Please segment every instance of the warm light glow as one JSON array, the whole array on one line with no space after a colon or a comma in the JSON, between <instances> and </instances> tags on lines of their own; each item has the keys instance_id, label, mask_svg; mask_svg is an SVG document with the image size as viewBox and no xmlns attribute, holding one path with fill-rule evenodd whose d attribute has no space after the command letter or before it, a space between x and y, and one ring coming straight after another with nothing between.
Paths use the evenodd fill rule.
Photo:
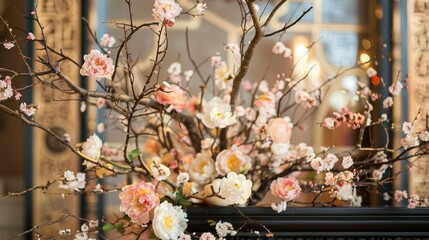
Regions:
<instances>
[{"instance_id":1,"label":"warm light glow","mask_svg":"<svg viewBox=\"0 0 429 240\"><path fill-rule=\"evenodd\" d=\"M347 106L348 99L348 95L342 90L337 90L330 95L329 99L329 103L331 108L338 112L344 107Z\"/></svg>"},{"instance_id":2,"label":"warm light glow","mask_svg":"<svg viewBox=\"0 0 429 240\"><path fill-rule=\"evenodd\" d=\"M295 48L294 50L294 54L295 58L300 58L305 55L308 54L308 50L306 46L307 45L302 44L298 44Z\"/></svg>"},{"instance_id":3,"label":"warm light glow","mask_svg":"<svg viewBox=\"0 0 429 240\"><path fill-rule=\"evenodd\" d=\"M371 43L368 39L363 39L362 42L362 46L366 49L367 49L371 48L372 44Z\"/></svg>"},{"instance_id":4,"label":"warm light glow","mask_svg":"<svg viewBox=\"0 0 429 240\"><path fill-rule=\"evenodd\" d=\"M370 61L371 59L369 55L365 53L362 53L360 56L360 62L362 63L366 63Z\"/></svg>"}]
</instances>

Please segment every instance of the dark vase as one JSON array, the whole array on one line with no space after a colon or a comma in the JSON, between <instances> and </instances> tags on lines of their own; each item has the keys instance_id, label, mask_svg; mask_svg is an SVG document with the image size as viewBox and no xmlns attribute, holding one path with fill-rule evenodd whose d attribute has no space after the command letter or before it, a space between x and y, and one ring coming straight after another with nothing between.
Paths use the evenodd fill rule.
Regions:
<instances>
[{"instance_id":1,"label":"dark vase","mask_svg":"<svg viewBox=\"0 0 429 240\"><path fill-rule=\"evenodd\" d=\"M279 214L270 208L260 207L191 207L187 209L189 221L187 231L191 233L215 232L215 226L209 226L208 220L230 222L236 229L243 226L237 235L227 239L265 239L267 235L267 228L273 235L272 239L298 239L303 240L310 239L314 240L321 239L345 239L342 237L354 237L350 239L429 239L429 208L418 208L414 209L398 208L289 208L284 212ZM256 230L260 234L255 234Z\"/></svg>"}]
</instances>

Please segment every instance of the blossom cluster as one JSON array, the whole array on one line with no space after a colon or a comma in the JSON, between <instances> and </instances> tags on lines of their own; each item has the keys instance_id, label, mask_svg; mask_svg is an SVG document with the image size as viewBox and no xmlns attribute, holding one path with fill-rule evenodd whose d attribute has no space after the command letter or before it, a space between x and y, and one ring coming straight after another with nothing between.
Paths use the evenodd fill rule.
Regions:
<instances>
[{"instance_id":1,"label":"blossom cluster","mask_svg":"<svg viewBox=\"0 0 429 240\"><path fill-rule=\"evenodd\" d=\"M183 15L203 16L208 6L204 0L196 0L192 8L185 10L174 0L153 0L151 15L155 21L142 25L114 23L123 28L125 37L115 37L106 33L100 38L94 37L98 47L83 56L80 74L98 83L97 89L82 89L58 73L52 73L71 87L63 92L79 95L79 109L82 113L91 108L97 109L99 122L93 133L83 143L76 143L67 132L57 137L82 159L83 172L66 171L54 181L69 194L118 192L119 205L114 220L106 218L101 230L114 230L123 235L136 235L143 239L153 234L160 239L191 239L210 240L234 237L243 229L221 219L207 221L214 228L212 233L205 232L200 235L186 232L189 222L187 208L193 204L242 207L256 204L265 197L273 211L280 214L288 210L288 206L315 205L324 200L323 206L362 206L361 191L395 179L389 170L406 153L416 157L429 153L429 129L418 129L416 121L402 123L401 147L395 150L388 146L376 147L370 131L375 124L381 125L387 134L397 129L387 118L387 114L373 113L375 101L381 100L384 108L390 108L404 87L404 80L396 80L389 87L369 63L358 63L354 69L368 75L368 79L355 80L355 90L350 92L351 103L334 112L330 111L322 115L314 114L324 102L325 96L329 96L329 85L337 79L331 78L322 83L310 80L309 73L301 78L294 72L302 59L281 36L270 43L268 53L293 67L290 74L279 72L272 77L267 74L257 81L247 71L257 40L268 36L269 26L264 24L260 33L247 44L248 34L255 31L257 35L260 29L254 26L247 28L251 20L255 24L264 19L268 7L259 13L259 6L251 1L237 1L243 13L243 38L238 42L231 41L224 44L219 53L212 52L200 65L188 54L193 68L188 68L181 57L171 61L164 57L170 40L167 32L181 24L175 22ZM136 74L129 50L133 34L146 27L152 31L158 39L155 57L150 56L152 69ZM356 146L313 146L299 139L311 133L310 127L344 130L360 134ZM406 199L409 208L428 205L427 198L401 190L387 192L377 189L377 193L388 199L392 196L398 202ZM99 230L98 222L84 221L79 230L63 229L57 233L62 237L73 236L77 239L88 239ZM14 76L0 76L0 102L20 99L21 95L13 82ZM19 102L19 108L8 112L19 116L38 126L34 116L41 107L31 103ZM125 140L119 144L107 143L101 134L109 128L121 133L114 138ZM24 38L37 44L45 41L31 32ZM389 96L385 97L369 84L388 88ZM107 181L95 182L94 178L120 177L114 184ZM7 41L2 44L7 49L13 48L16 41ZM368 134L370 143L366 148L364 139ZM371 120L379 117L380 121L372 124ZM314 42L306 48L308 54ZM48 128L41 128L53 135ZM65 62L69 59L60 55Z\"/></svg>"}]
</instances>

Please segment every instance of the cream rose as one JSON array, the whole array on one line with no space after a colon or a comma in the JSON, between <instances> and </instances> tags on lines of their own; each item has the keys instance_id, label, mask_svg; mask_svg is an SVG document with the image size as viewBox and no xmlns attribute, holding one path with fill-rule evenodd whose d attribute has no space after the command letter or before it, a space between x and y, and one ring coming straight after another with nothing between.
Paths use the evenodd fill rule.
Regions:
<instances>
[{"instance_id":1,"label":"cream rose","mask_svg":"<svg viewBox=\"0 0 429 240\"><path fill-rule=\"evenodd\" d=\"M100 156L101 153L102 143L101 139L94 133L93 135L89 137L82 147L82 154L89 158L94 160L98 160ZM87 161L84 161L83 165L86 165L88 169L94 166L96 165L92 163Z\"/></svg>"},{"instance_id":2,"label":"cream rose","mask_svg":"<svg viewBox=\"0 0 429 240\"><path fill-rule=\"evenodd\" d=\"M215 162L214 161L209 153L198 153L191 163L187 164L187 168L190 178L191 179L197 183L202 185L207 184L213 180L216 176Z\"/></svg>"},{"instance_id":3,"label":"cream rose","mask_svg":"<svg viewBox=\"0 0 429 240\"><path fill-rule=\"evenodd\" d=\"M164 200L159 206L155 208L154 217L152 221L152 225L155 235L159 238L163 240L176 239L186 230L187 226L187 214L178 206L174 206L170 203Z\"/></svg>"},{"instance_id":4,"label":"cream rose","mask_svg":"<svg viewBox=\"0 0 429 240\"><path fill-rule=\"evenodd\" d=\"M223 176L231 172L239 173L244 172L246 172L252 166L250 157L242 153L237 147L234 146L230 149L226 149L219 153L216 159L216 170L219 174Z\"/></svg>"}]
</instances>

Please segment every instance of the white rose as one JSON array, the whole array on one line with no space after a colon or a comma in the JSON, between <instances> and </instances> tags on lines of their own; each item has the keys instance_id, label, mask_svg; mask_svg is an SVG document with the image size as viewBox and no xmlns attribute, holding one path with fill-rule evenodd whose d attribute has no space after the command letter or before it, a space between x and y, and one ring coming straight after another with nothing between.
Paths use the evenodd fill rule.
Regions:
<instances>
[{"instance_id":1,"label":"white rose","mask_svg":"<svg viewBox=\"0 0 429 240\"><path fill-rule=\"evenodd\" d=\"M154 217L152 223L153 230L155 235L159 238L163 240L176 239L186 230L187 226L187 214L178 206L174 206L170 203L164 200L154 211Z\"/></svg>"},{"instance_id":2,"label":"white rose","mask_svg":"<svg viewBox=\"0 0 429 240\"><path fill-rule=\"evenodd\" d=\"M252 182L246 179L245 175L239 174L238 175L234 172L230 172L227 176L221 179L216 179L212 184L214 191L224 198L225 202L230 205L235 204L245 204L250 196L251 194Z\"/></svg>"},{"instance_id":3,"label":"white rose","mask_svg":"<svg viewBox=\"0 0 429 240\"><path fill-rule=\"evenodd\" d=\"M99 159L102 146L102 142L100 138L94 133L93 135L89 137L82 147L82 154L91 159L96 161ZM96 165L92 163L84 160L83 165L89 168L93 167Z\"/></svg>"},{"instance_id":4,"label":"white rose","mask_svg":"<svg viewBox=\"0 0 429 240\"><path fill-rule=\"evenodd\" d=\"M211 129L218 127L219 128L224 128L235 123L237 118L232 114L230 105L223 102L221 98L215 97L204 105L204 112L197 115L202 121L205 126Z\"/></svg>"}]
</instances>

